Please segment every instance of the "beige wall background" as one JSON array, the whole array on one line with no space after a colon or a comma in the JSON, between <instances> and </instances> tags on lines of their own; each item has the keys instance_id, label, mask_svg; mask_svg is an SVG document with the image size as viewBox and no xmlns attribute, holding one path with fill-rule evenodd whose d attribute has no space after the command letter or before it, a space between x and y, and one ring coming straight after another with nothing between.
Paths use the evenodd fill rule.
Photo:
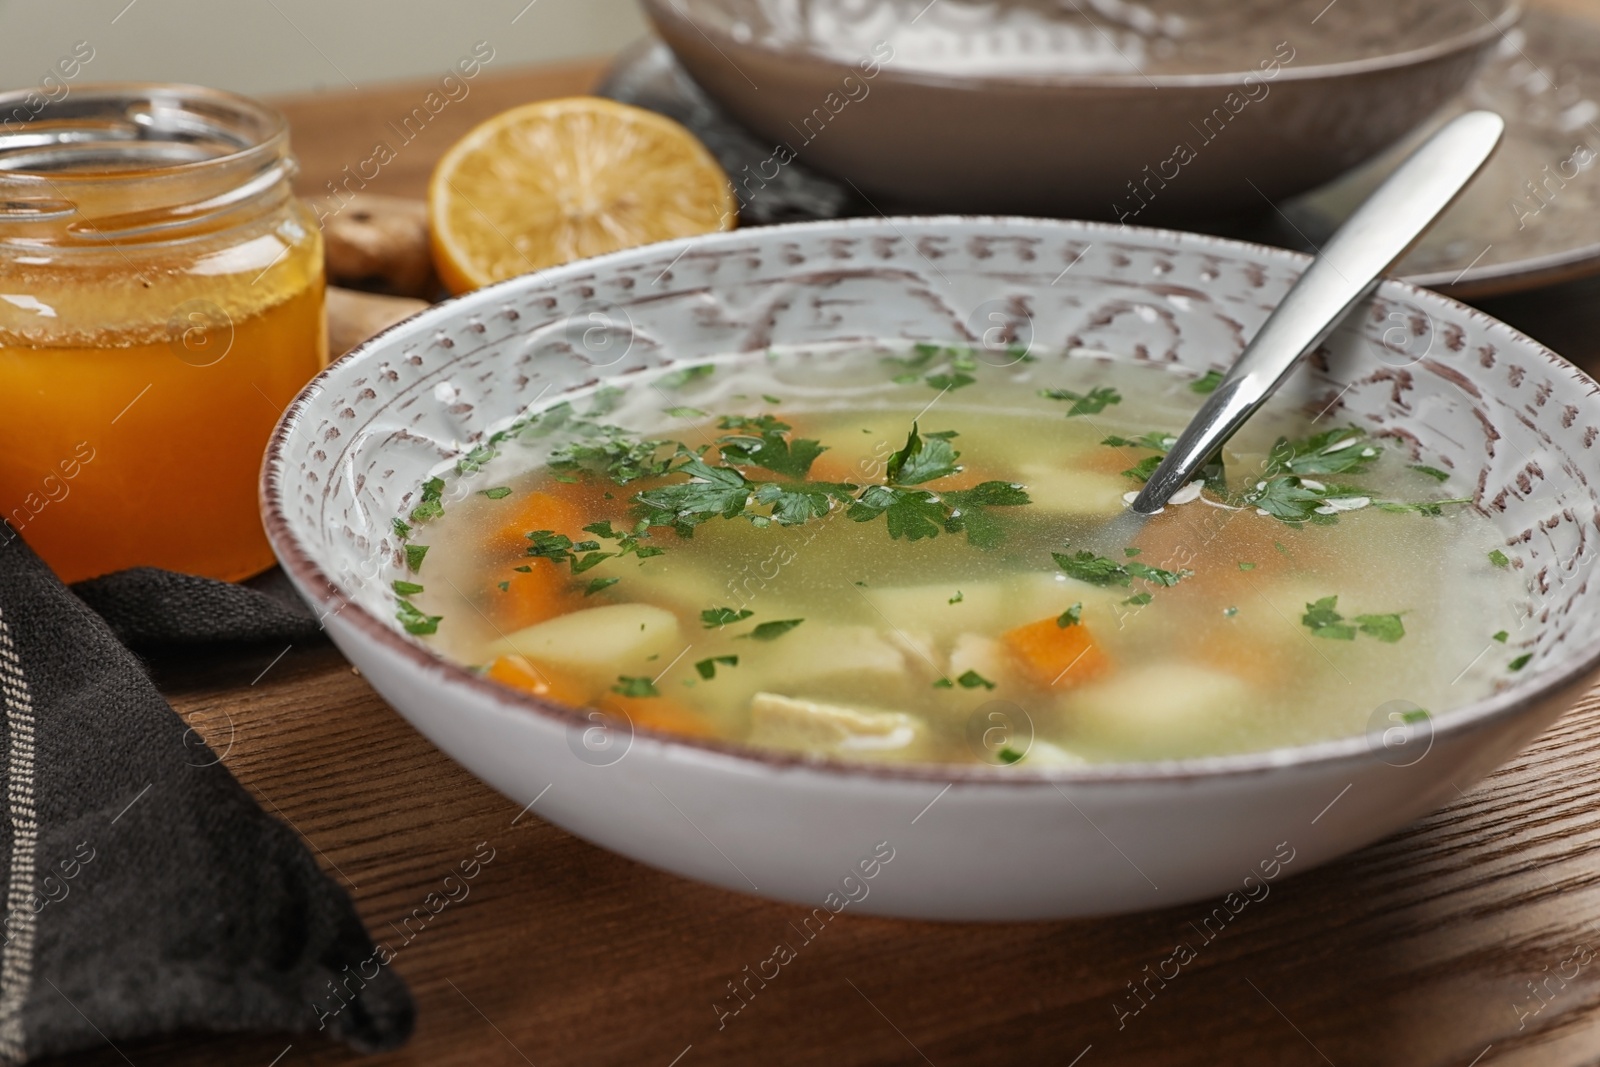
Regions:
<instances>
[{"instance_id":1,"label":"beige wall background","mask_svg":"<svg viewBox=\"0 0 1600 1067\"><path fill-rule=\"evenodd\" d=\"M33 87L83 40L93 49L93 57L76 81L138 80L191 82L258 95L312 92L441 74L483 40L495 50L490 69L614 52L646 29L633 0L231 0L0 0L0 89Z\"/></svg>"}]
</instances>

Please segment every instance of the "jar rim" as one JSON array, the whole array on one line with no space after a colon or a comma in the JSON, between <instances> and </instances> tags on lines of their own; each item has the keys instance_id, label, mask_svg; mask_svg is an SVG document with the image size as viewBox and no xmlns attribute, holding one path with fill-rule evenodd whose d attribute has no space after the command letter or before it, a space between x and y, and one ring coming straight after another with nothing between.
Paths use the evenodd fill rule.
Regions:
<instances>
[{"instance_id":1,"label":"jar rim","mask_svg":"<svg viewBox=\"0 0 1600 1067\"><path fill-rule=\"evenodd\" d=\"M59 183L66 186L194 175L249 166L253 161L287 155L288 121L280 111L238 93L182 83L108 82L74 86L53 101L31 88L0 93L0 192ZM44 167L30 164L49 159L61 165ZM136 166L115 166L119 154Z\"/></svg>"},{"instance_id":2,"label":"jar rim","mask_svg":"<svg viewBox=\"0 0 1600 1067\"><path fill-rule=\"evenodd\" d=\"M75 86L51 100L30 89L0 93L0 246L94 247L112 243L182 240L231 218L263 211L290 195L289 184L297 168L289 150L289 123L280 111L240 94L188 84L109 82Z\"/></svg>"}]
</instances>

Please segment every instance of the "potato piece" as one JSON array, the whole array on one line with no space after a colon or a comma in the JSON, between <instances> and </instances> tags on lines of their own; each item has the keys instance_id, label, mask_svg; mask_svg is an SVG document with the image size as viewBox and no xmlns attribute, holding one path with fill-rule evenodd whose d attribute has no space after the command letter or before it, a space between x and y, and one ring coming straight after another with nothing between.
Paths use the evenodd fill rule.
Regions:
<instances>
[{"instance_id":1,"label":"potato piece","mask_svg":"<svg viewBox=\"0 0 1600 1067\"><path fill-rule=\"evenodd\" d=\"M611 681L618 675L641 671L663 664L682 650L684 643L677 617L664 609L644 604L617 604L581 610L524 628L490 645L489 655L520 654L539 664L547 664L592 679ZM650 663L651 655L663 658L661 664Z\"/></svg>"},{"instance_id":2,"label":"potato piece","mask_svg":"<svg viewBox=\"0 0 1600 1067\"><path fill-rule=\"evenodd\" d=\"M1123 495L1135 485L1130 479L1116 475L1063 467L1031 464L1019 467L1018 478L1026 487L1033 502L1029 512L1076 516L1112 516L1124 511Z\"/></svg>"},{"instance_id":3,"label":"potato piece","mask_svg":"<svg viewBox=\"0 0 1600 1067\"><path fill-rule=\"evenodd\" d=\"M755 744L807 752L843 754L871 752L877 754L909 749L918 738L922 721L904 713L854 708L797 699L768 692L759 692L752 699L750 741Z\"/></svg>"},{"instance_id":4,"label":"potato piece","mask_svg":"<svg viewBox=\"0 0 1600 1067\"><path fill-rule=\"evenodd\" d=\"M800 626L769 644L740 642L754 647L750 653L750 668L762 671L769 684L787 686L820 682L847 675L855 682L883 683L903 680L906 676L906 653L886 639L877 629L868 626L831 624L808 619Z\"/></svg>"},{"instance_id":5,"label":"potato piece","mask_svg":"<svg viewBox=\"0 0 1600 1067\"><path fill-rule=\"evenodd\" d=\"M956 637L949 656L948 677L953 680L970 671L995 684L998 689L1015 691L1019 683L1016 660L998 640L980 634L966 633Z\"/></svg>"},{"instance_id":6,"label":"potato piece","mask_svg":"<svg viewBox=\"0 0 1600 1067\"><path fill-rule=\"evenodd\" d=\"M978 628L990 632L1004 631L1047 617L1055 618L1076 603L1084 605L1082 621L1094 624L1099 631L1116 629L1116 620L1125 609L1121 603L1131 595L1132 589L1119 586L1097 586L1071 578L1062 573L1037 572L1024 575L1006 585L1004 599L992 626Z\"/></svg>"},{"instance_id":7,"label":"potato piece","mask_svg":"<svg viewBox=\"0 0 1600 1067\"><path fill-rule=\"evenodd\" d=\"M1056 705L1064 715L1063 736L1081 749L1092 747L1119 758L1155 759L1234 750L1241 744L1249 708L1250 686L1237 676L1201 665L1179 661L1129 667L1100 682L1075 689Z\"/></svg>"},{"instance_id":8,"label":"potato piece","mask_svg":"<svg viewBox=\"0 0 1600 1067\"><path fill-rule=\"evenodd\" d=\"M1004 604L1005 587L996 582L966 583L952 581L938 584L864 589L865 597L890 625L900 630L925 632L938 641L945 641L967 631L985 632L993 628ZM962 593L959 601L951 603L958 590Z\"/></svg>"}]
</instances>

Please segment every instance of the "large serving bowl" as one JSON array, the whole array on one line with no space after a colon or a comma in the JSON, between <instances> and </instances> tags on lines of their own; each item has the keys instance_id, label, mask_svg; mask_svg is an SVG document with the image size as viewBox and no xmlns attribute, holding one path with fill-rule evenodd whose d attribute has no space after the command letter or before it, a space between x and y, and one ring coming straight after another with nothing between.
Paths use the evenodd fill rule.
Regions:
<instances>
[{"instance_id":1,"label":"large serving bowl","mask_svg":"<svg viewBox=\"0 0 1600 1067\"><path fill-rule=\"evenodd\" d=\"M852 183L872 201L935 210L1071 215L1139 222L1252 209L1329 181L1402 137L1463 86L1485 52L1517 20L1517 0L1170 0L1142 5L1055 0L642 0L656 29L697 83L730 114L774 145L774 158L733 179L753 192L791 158Z\"/></svg>"},{"instance_id":2,"label":"large serving bowl","mask_svg":"<svg viewBox=\"0 0 1600 1067\"><path fill-rule=\"evenodd\" d=\"M1495 695L1405 728L1376 713L1369 735L1237 756L1063 770L976 766L878 766L780 755L732 744L594 724L579 711L509 691L439 657L394 622L390 581L407 573L390 521L414 507L421 482L448 468L491 431L569 391L677 360L743 352L758 360L773 345L888 339L980 342L998 314L1007 343L1030 343L1047 376L1050 360L1107 358L1179 365L1197 374L1230 362L1307 262L1293 253L1189 234L1004 218L897 218L773 227L650 246L521 277L433 308L358 347L319 377L287 410L264 463L263 509L270 538L289 576L325 617L329 635L386 699L438 746L532 813L626 856L709 883L818 907L848 896L859 911L950 919L1045 918L1143 909L1240 889L1248 875L1297 873L1380 837L1454 797L1533 738L1581 693L1600 665L1600 583L1589 579L1599 554L1600 395L1593 380L1518 332L1448 298L1390 281L1285 387L1287 399L1386 436L1421 462L1456 472L1503 533L1527 583L1523 626L1491 654L1532 657ZM858 865L891 848L894 858L864 882ZM1463 669L1480 649L1465 649L1440 671Z\"/></svg>"}]
</instances>

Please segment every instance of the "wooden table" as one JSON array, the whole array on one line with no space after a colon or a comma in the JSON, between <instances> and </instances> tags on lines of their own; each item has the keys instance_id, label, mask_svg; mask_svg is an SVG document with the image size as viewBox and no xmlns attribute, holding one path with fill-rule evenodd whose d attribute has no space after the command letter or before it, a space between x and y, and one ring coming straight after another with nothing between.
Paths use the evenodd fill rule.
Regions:
<instances>
[{"instance_id":1,"label":"wooden table","mask_svg":"<svg viewBox=\"0 0 1600 1067\"><path fill-rule=\"evenodd\" d=\"M330 646L262 650L158 672L178 712L232 721L234 742L226 764L265 806L298 829L330 874L349 887L370 929L381 936L484 841L496 854L465 902L447 910L396 961L419 1002L417 1033L407 1049L366 1062L435 1067L532 1064L828 1064L1276 1064L1533 1065L1592 1063L1600 1058L1600 955L1538 1000L1530 990L1584 950L1600 947L1600 721L1600 694L1592 695L1527 752L1443 811L1353 857L1275 885L1269 899L1230 928L1122 1030L1111 1007L1142 967L1165 957L1203 906L1094 921L1019 925L936 925L841 915L800 961L720 1032L712 1006L741 967L767 956L797 910L691 883L601 851L517 809L432 748L394 713ZM426 88L410 86L288 103L308 194L367 153L387 121L409 112ZM473 122L515 102L584 90L601 68L583 64L479 80L370 184L375 191L417 196L435 157ZM221 1038L193 1036L73 1057L75 1065L165 1064L255 1067L348 1063L358 1057L312 1037ZM1534 333L1568 331L1574 356L1600 356L1591 286L1495 304Z\"/></svg>"}]
</instances>

